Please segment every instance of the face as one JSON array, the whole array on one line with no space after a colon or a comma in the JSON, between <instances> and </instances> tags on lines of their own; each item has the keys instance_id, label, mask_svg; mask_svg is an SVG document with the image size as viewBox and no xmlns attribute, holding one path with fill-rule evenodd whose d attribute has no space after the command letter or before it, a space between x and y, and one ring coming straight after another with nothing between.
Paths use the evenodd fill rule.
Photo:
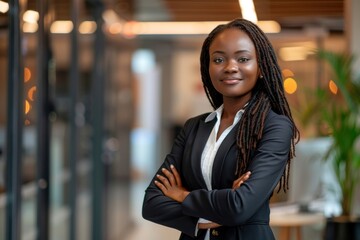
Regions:
<instances>
[{"instance_id":1,"label":"face","mask_svg":"<svg viewBox=\"0 0 360 240\"><path fill-rule=\"evenodd\" d=\"M254 87L260 74L257 59L255 47L252 41L246 33L238 29L231 28L225 30L215 37L209 48L210 61L209 66L209 72L212 83L216 90L223 95L224 101L229 100L241 100L242 102L246 102L250 100L252 90Z\"/></svg>"}]
</instances>

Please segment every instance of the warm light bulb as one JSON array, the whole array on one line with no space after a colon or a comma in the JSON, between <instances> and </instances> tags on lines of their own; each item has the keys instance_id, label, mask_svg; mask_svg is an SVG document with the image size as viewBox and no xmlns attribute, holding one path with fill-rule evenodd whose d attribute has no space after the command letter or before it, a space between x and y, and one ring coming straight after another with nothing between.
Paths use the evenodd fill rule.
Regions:
<instances>
[{"instance_id":1,"label":"warm light bulb","mask_svg":"<svg viewBox=\"0 0 360 240\"><path fill-rule=\"evenodd\" d=\"M333 80L330 80L329 83L329 88L332 93L336 95L338 91L338 88L336 84Z\"/></svg>"},{"instance_id":2,"label":"warm light bulb","mask_svg":"<svg viewBox=\"0 0 360 240\"><path fill-rule=\"evenodd\" d=\"M282 73L284 77L284 78L293 77L294 75L294 73L289 69L284 69L283 68Z\"/></svg>"},{"instance_id":3,"label":"warm light bulb","mask_svg":"<svg viewBox=\"0 0 360 240\"><path fill-rule=\"evenodd\" d=\"M296 92L297 88L297 84L295 80L296 79L290 78L288 78L284 80L284 87L285 91L289 94L292 94Z\"/></svg>"},{"instance_id":4,"label":"warm light bulb","mask_svg":"<svg viewBox=\"0 0 360 240\"><path fill-rule=\"evenodd\" d=\"M36 90L36 86L34 86L30 88L28 92L28 96L29 100L34 101L35 97Z\"/></svg>"},{"instance_id":5,"label":"warm light bulb","mask_svg":"<svg viewBox=\"0 0 360 240\"><path fill-rule=\"evenodd\" d=\"M31 107L30 103L26 100L25 101L25 114L28 114L31 108Z\"/></svg>"},{"instance_id":6,"label":"warm light bulb","mask_svg":"<svg viewBox=\"0 0 360 240\"><path fill-rule=\"evenodd\" d=\"M24 82L28 82L31 78L31 70L27 67L25 67L24 70Z\"/></svg>"}]
</instances>

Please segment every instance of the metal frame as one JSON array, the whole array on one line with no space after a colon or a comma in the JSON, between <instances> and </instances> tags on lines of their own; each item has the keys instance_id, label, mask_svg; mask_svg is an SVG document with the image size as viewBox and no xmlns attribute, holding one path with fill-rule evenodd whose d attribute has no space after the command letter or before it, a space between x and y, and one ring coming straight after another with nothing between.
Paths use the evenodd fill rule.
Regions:
<instances>
[{"instance_id":1,"label":"metal frame","mask_svg":"<svg viewBox=\"0 0 360 240\"><path fill-rule=\"evenodd\" d=\"M103 23L102 14L105 6L101 0L89 0L88 2L90 5L97 28L95 32L93 71L92 74L91 118L92 130L92 173L91 177L92 187L92 240L101 240L106 239L104 232L104 220L106 219L104 215L104 197L105 193L103 188L104 184L104 174L103 151L104 128L103 124L104 106L104 85L105 79L104 68L105 36L103 32Z\"/></svg>"},{"instance_id":2,"label":"metal frame","mask_svg":"<svg viewBox=\"0 0 360 240\"><path fill-rule=\"evenodd\" d=\"M9 39L8 46L9 50L8 55L9 62L8 69L8 91L7 114L8 119L7 122L6 171L7 207L6 208L6 240L19 240L21 231L21 175L22 153L22 138L24 115L24 94L23 69L21 45L20 12L21 7L18 0L9 0Z\"/></svg>"},{"instance_id":3,"label":"metal frame","mask_svg":"<svg viewBox=\"0 0 360 240\"><path fill-rule=\"evenodd\" d=\"M78 103L79 81L79 59L78 48L79 44L78 37L78 31L77 31L79 23L78 17L79 13L79 0L72 0L72 19L74 27L71 33L71 56L70 79L70 112L69 125L70 123L69 132L69 139L68 143L69 149L69 154L70 170L71 176L69 188L69 202L70 206L69 237L70 240L76 240L77 220L77 179L78 139L78 134L76 120L77 116L76 107Z\"/></svg>"},{"instance_id":4,"label":"metal frame","mask_svg":"<svg viewBox=\"0 0 360 240\"><path fill-rule=\"evenodd\" d=\"M37 73L38 77L37 82L37 157L37 203L36 216L37 240L49 240L49 207L50 201L49 197L50 191L49 192L50 182L50 130L49 113L50 109L49 90L49 61L50 57L49 36L49 20L48 16L49 1L45 0L43 1L37 0L37 6L39 13L38 43L37 66Z\"/></svg>"}]
</instances>

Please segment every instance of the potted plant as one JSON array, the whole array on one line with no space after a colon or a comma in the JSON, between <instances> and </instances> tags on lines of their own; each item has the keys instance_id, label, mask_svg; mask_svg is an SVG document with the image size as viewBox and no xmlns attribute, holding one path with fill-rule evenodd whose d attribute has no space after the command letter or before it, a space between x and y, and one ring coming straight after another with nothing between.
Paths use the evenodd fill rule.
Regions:
<instances>
[{"instance_id":1,"label":"potted plant","mask_svg":"<svg viewBox=\"0 0 360 240\"><path fill-rule=\"evenodd\" d=\"M327 87L318 89L316 94L321 105L320 118L326 125L330 136L332 140L332 144L324 158L332 162L335 174L342 192L341 207L342 205L342 214L339 216L335 216L327 219L327 223L325 231L325 240L333 240L360 239L360 220L359 216L355 216L352 208L354 203L354 194L360 180L360 83L360 79L353 78L352 69L353 57L345 54L341 54L325 51L319 51L318 56L328 63L333 73L333 93L330 92Z\"/></svg>"}]
</instances>

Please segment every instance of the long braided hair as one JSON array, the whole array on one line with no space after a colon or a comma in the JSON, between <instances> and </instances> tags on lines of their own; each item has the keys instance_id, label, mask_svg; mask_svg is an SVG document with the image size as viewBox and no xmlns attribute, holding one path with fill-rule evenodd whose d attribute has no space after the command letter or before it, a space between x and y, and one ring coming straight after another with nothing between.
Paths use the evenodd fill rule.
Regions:
<instances>
[{"instance_id":1,"label":"long braided hair","mask_svg":"<svg viewBox=\"0 0 360 240\"><path fill-rule=\"evenodd\" d=\"M290 109L284 93L281 70L278 64L275 52L270 42L263 31L257 26L251 22L244 19L236 19L228 23L217 26L208 36L205 40L202 47L200 58L200 68L204 89L212 107L216 109L223 104L223 97L213 86L210 78L209 69L210 58L209 49L215 37L226 29L235 28L245 32L253 42L255 46L258 65L261 70L261 74L252 92L252 96L240 121L237 136L237 144L239 151L237 162L236 175L239 176L245 172L251 159L250 153L255 150L263 132L265 119L268 113L271 109L278 114L287 116L293 124L293 135L291 141L291 148L288 155L287 166L280 180L278 192L282 189L286 192L289 184L290 161L295 155L295 145L299 140L299 131L296 127L292 117Z\"/></svg>"}]
</instances>

